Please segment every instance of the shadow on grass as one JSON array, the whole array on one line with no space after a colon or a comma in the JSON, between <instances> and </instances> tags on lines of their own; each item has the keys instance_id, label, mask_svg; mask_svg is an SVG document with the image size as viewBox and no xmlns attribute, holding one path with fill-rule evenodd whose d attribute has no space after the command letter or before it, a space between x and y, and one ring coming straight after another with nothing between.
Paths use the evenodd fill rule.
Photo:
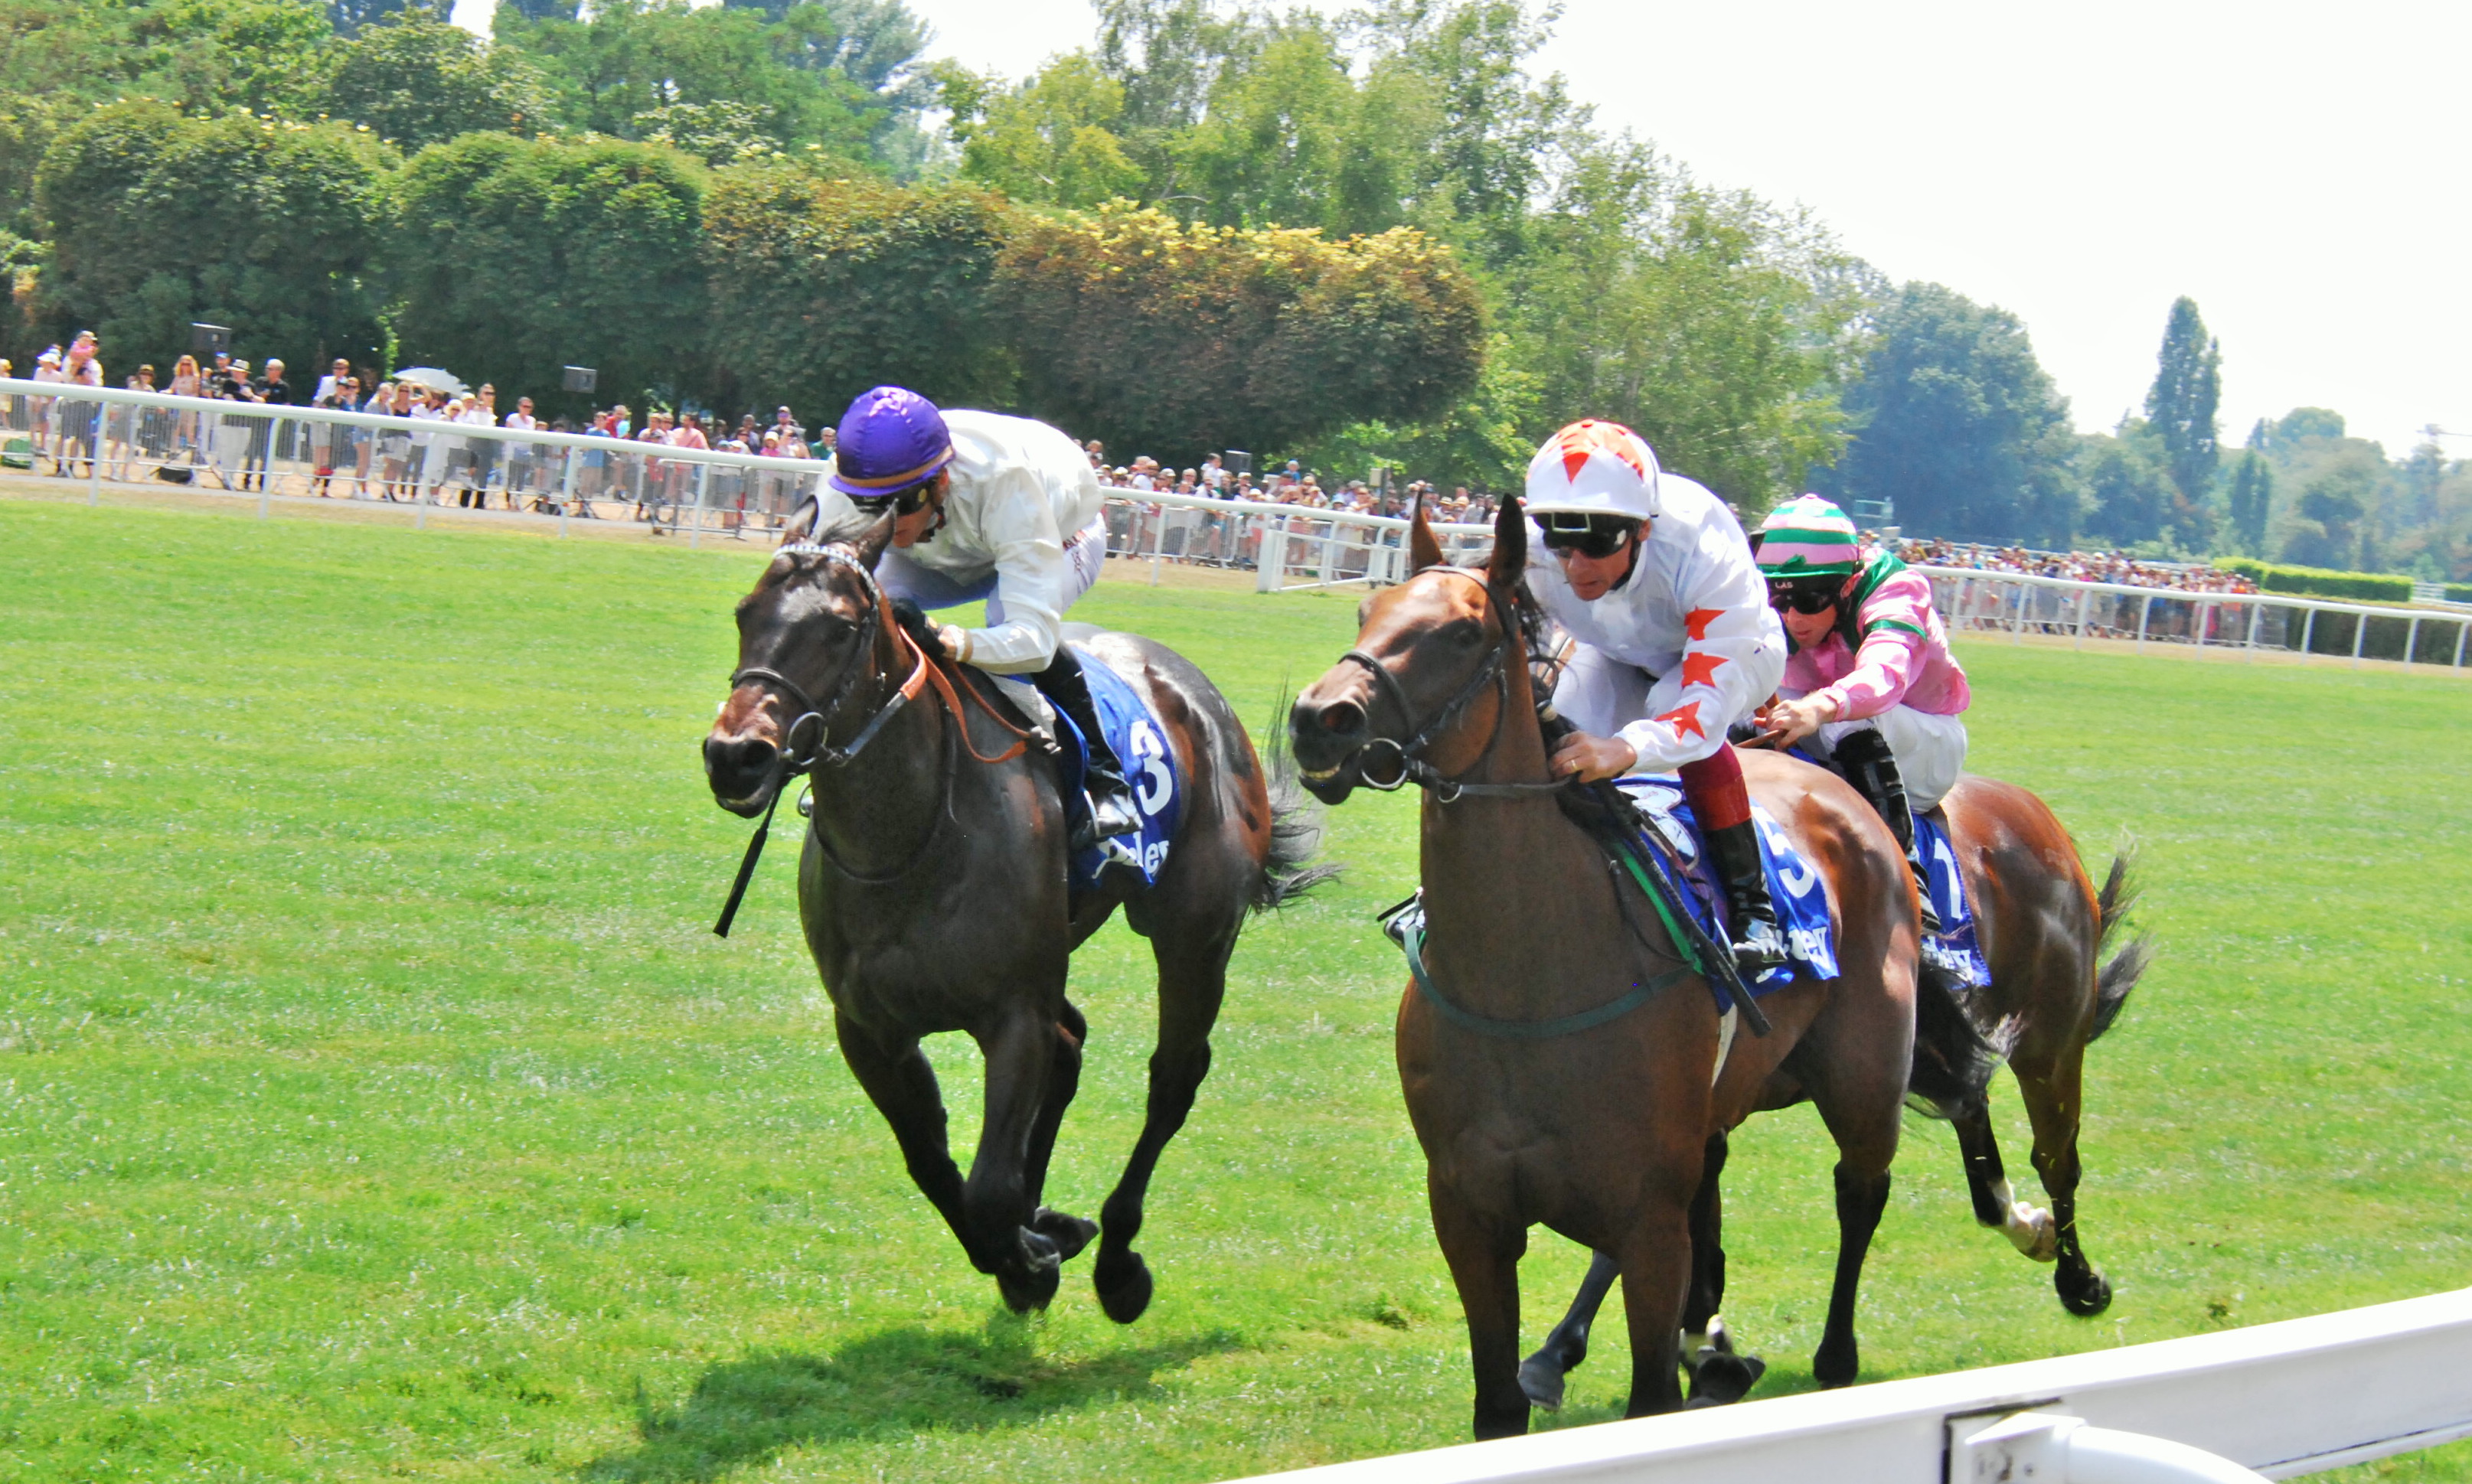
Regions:
<instances>
[{"instance_id":1,"label":"shadow on grass","mask_svg":"<svg viewBox=\"0 0 2472 1484\"><path fill-rule=\"evenodd\" d=\"M1098 1402L1157 1395L1154 1377L1204 1355L1242 1348L1234 1333L1216 1331L1072 1361L1056 1361L1035 1353L1035 1324L999 1313L979 1335L905 1327L860 1339L829 1356L786 1353L760 1354L709 1368L676 1408L658 1407L638 1396L640 1446L592 1461L580 1473L593 1481L708 1481L797 1446L871 1437L905 1437L927 1430L976 1431L1011 1426Z\"/></svg>"}]
</instances>

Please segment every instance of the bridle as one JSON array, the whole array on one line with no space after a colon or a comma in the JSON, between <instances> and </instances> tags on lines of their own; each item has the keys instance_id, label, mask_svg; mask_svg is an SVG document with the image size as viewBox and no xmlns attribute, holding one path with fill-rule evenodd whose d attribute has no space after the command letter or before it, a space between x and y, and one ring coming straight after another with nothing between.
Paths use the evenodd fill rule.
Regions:
<instances>
[{"instance_id":1,"label":"bridle","mask_svg":"<svg viewBox=\"0 0 2472 1484\"><path fill-rule=\"evenodd\" d=\"M1438 772L1423 756L1432 743L1456 723L1463 712L1490 686L1498 693L1497 717L1478 760L1489 755L1500 736L1509 700L1508 670L1513 648L1525 638L1525 626L1498 619L1499 637L1481 665L1451 698L1420 725L1414 725L1415 711L1399 681L1379 657L1356 648L1343 653L1342 663L1354 663L1369 672L1376 690L1399 712L1402 722L1415 728L1405 742L1387 737L1373 737L1359 746L1352 760L1360 782L1378 791L1392 791L1412 782L1432 791L1445 805L1465 797L1534 797L1561 791L1570 780L1511 784L1467 783ZM1478 573L1452 567L1426 568L1480 583L1496 613L1516 611L1517 604ZM1384 779L1375 778L1366 765L1377 747L1385 749L1395 769Z\"/></svg>"},{"instance_id":2,"label":"bridle","mask_svg":"<svg viewBox=\"0 0 2472 1484\"><path fill-rule=\"evenodd\" d=\"M782 546L775 554L815 554L856 575L866 594L853 646L825 689L830 701L820 707L797 684L776 670L762 666L744 666L729 677L733 691L751 679L795 702L800 709L786 730L779 747L785 780L813 772L819 766L841 768L852 762L926 683L931 661L921 649L911 676L891 695L847 744L836 747L829 741L830 727L850 696L847 684L853 671L871 653L885 605L882 590L866 565L841 547L798 541ZM804 728L815 723L815 745L802 751L797 743Z\"/></svg>"}]
</instances>

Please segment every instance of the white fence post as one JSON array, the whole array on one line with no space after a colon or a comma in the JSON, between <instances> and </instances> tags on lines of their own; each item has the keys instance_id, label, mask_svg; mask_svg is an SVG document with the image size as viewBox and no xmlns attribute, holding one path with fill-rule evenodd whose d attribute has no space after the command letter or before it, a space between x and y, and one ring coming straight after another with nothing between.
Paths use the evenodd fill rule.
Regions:
<instances>
[{"instance_id":1,"label":"white fence post","mask_svg":"<svg viewBox=\"0 0 2472 1484\"><path fill-rule=\"evenodd\" d=\"M2248 605L2249 617L2246 646L2246 662L2253 664L2256 656L2258 633L2264 603L2253 599Z\"/></svg>"},{"instance_id":2,"label":"white fence post","mask_svg":"<svg viewBox=\"0 0 2472 1484\"><path fill-rule=\"evenodd\" d=\"M2154 599L2153 594L2150 593L2142 601L2136 642L2136 653L2143 654L2146 646L2151 608Z\"/></svg>"},{"instance_id":3,"label":"white fence post","mask_svg":"<svg viewBox=\"0 0 2472 1484\"><path fill-rule=\"evenodd\" d=\"M2352 654L2352 668L2356 670L2361 666L2365 645L2367 618L2366 614L2355 614L2355 643Z\"/></svg>"}]
</instances>

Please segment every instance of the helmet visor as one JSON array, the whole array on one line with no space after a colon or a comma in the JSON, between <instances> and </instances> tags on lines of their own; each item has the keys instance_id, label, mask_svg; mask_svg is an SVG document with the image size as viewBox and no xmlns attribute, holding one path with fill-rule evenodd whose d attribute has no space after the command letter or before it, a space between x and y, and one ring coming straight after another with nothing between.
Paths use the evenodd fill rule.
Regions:
<instances>
[{"instance_id":1,"label":"helmet visor","mask_svg":"<svg viewBox=\"0 0 2472 1484\"><path fill-rule=\"evenodd\" d=\"M1545 549L1565 559L1574 554L1604 560L1625 550L1638 530L1639 522L1626 517L1588 512L1556 511L1541 516Z\"/></svg>"},{"instance_id":2,"label":"helmet visor","mask_svg":"<svg viewBox=\"0 0 2472 1484\"><path fill-rule=\"evenodd\" d=\"M1838 603L1845 579L1839 575L1822 575L1771 579L1769 583L1770 605L1779 611L1791 611L1807 616L1815 616L1826 612Z\"/></svg>"}]
</instances>

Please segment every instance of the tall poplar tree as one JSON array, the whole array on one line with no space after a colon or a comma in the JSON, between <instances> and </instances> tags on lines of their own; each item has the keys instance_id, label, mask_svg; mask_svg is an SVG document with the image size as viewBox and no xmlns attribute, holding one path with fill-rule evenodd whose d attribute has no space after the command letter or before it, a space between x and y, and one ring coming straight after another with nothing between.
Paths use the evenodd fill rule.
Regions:
<instances>
[{"instance_id":1,"label":"tall poplar tree","mask_svg":"<svg viewBox=\"0 0 2472 1484\"><path fill-rule=\"evenodd\" d=\"M2158 358L2158 371L2146 401L2149 427L2159 436L2169 458L2169 473L2174 483L2192 507L2204 506L2220 459L2217 416L2221 388L2219 344L2208 336L2195 301L2184 294L2173 304Z\"/></svg>"}]
</instances>

